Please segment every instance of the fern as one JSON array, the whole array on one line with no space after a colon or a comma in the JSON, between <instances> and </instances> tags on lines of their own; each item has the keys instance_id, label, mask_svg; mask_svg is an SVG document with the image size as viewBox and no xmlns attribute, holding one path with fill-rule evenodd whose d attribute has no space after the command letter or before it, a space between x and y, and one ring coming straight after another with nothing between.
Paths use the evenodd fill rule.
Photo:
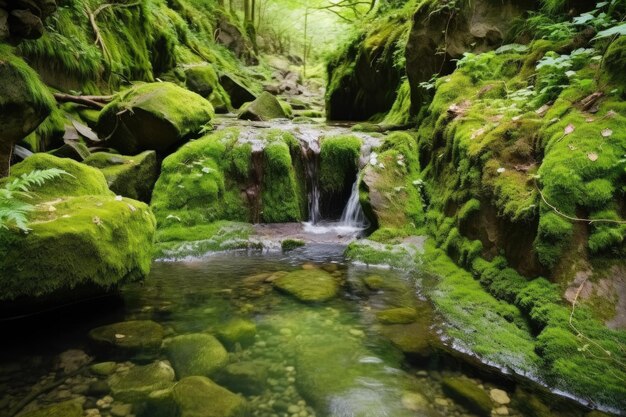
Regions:
<instances>
[{"instance_id":1,"label":"fern","mask_svg":"<svg viewBox=\"0 0 626 417\"><path fill-rule=\"evenodd\" d=\"M0 188L0 229L8 229L11 225L25 232L29 231L28 224L28 213L34 210L35 206L22 200L32 198L31 187L43 185L45 182L64 175L71 175L64 171L56 168L41 170L34 170L5 183L3 188Z\"/></svg>"}]
</instances>

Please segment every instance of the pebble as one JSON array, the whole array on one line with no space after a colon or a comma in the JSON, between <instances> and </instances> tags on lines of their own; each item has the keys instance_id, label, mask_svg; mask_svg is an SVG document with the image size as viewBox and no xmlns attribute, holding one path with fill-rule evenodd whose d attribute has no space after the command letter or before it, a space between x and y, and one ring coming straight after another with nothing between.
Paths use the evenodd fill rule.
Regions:
<instances>
[{"instance_id":1,"label":"pebble","mask_svg":"<svg viewBox=\"0 0 626 417\"><path fill-rule=\"evenodd\" d=\"M507 407L506 406L503 406L496 408L494 411L496 415L500 415L504 416L509 415L509 411Z\"/></svg>"},{"instance_id":2,"label":"pebble","mask_svg":"<svg viewBox=\"0 0 626 417\"><path fill-rule=\"evenodd\" d=\"M365 335L364 331L357 329L355 329L353 328L349 330L349 334L356 337L362 337Z\"/></svg>"},{"instance_id":3,"label":"pebble","mask_svg":"<svg viewBox=\"0 0 626 417\"><path fill-rule=\"evenodd\" d=\"M448 406L448 400L447 400L443 398L435 398L435 404L439 405L440 406Z\"/></svg>"},{"instance_id":4,"label":"pebble","mask_svg":"<svg viewBox=\"0 0 626 417\"><path fill-rule=\"evenodd\" d=\"M115 403L111 408L111 414L116 417L127 417L132 411L132 406L133 405L129 404Z\"/></svg>"},{"instance_id":5,"label":"pebble","mask_svg":"<svg viewBox=\"0 0 626 417\"><path fill-rule=\"evenodd\" d=\"M491 389L489 393L492 400L496 403L503 405L509 404L511 400L510 399L508 395L504 390L498 389Z\"/></svg>"}]
</instances>

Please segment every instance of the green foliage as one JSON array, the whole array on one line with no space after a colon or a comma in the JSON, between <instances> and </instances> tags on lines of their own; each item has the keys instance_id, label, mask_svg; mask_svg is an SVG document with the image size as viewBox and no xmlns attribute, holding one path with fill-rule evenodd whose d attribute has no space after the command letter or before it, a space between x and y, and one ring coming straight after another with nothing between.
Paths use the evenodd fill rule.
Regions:
<instances>
[{"instance_id":1,"label":"green foliage","mask_svg":"<svg viewBox=\"0 0 626 417\"><path fill-rule=\"evenodd\" d=\"M0 228L8 229L10 226L14 226L22 231L26 232L30 230L28 226L28 213L34 210L35 206L23 200L28 199L32 199L31 187L36 186L41 186L46 182L68 173L58 168L51 168L43 170L34 170L24 174L14 179L9 179L0 190Z\"/></svg>"}]
</instances>

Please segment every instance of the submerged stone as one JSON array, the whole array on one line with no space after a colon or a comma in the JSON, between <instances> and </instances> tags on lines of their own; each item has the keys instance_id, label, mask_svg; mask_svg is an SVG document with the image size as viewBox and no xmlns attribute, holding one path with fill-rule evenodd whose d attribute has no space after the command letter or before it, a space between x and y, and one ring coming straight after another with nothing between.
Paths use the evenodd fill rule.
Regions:
<instances>
[{"instance_id":1,"label":"submerged stone","mask_svg":"<svg viewBox=\"0 0 626 417\"><path fill-rule=\"evenodd\" d=\"M222 345L213 335L199 333L177 336L167 340L165 346L166 353L172 364L179 378L183 378L189 376L211 376L217 371L225 366L228 360L228 353Z\"/></svg>"},{"instance_id":2,"label":"submerged stone","mask_svg":"<svg viewBox=\"0 0 626 417\"><path fill-rule=\"evenodd\" d=\"M149 394L155 391L165 389L172 386L175 376L174 371L166 362L158 361L151 364L143 366L136 366L123 373L117 373L108 378L108 382L111 389L111 393L115 400L132 403L137 403L146 400Z\"/></svg>"},{"instance_id":3,"label":"submerged stone","mask_svg":"<svg viewBox=\"0 0 626 417\"><path fill-rule=\"evenodd\" d=\"M288 117L287 113L277 98L269 92L263 92L256 100L242 107L238 117L241 119L263 121L280 118L284 118Z\"/></svg>"},{"instance_id":4,"label":"submerged stone","mask_svg":"<svg viewBox=\"0 0 626 417\"><path fill-rule=\"evenodd\" d=\"M101 137L109 138L106 144L125 154L134 154L146 150L154 150L161 154L166 154L174 150L175 146L192 137L197 136L204 126L210 122L214 116L214 110L210 102L201 96L171 83L153 83L139 84L117 94L114 100L103 109L99 117L97 130Z\"/></svg>"},{"instance_id":5,"label":"submerged stone","mask_svg":"<svg viewBox=\"0 0 626 417\"><path fill-rule=\"evenodd\" d=\"M47 406L41 409L20 414L20 417L83 417L83 409L81 403L75 399L62 402Z\"/></svg>"},{"instance_id":6,"label":"submerged stone","mask_svg":"<svg viewBox=\"0 0 626 417\"><path fill-rule=\"evenodd\" d=\"M243 417L248 415L247 404L244 398L229 391L213 382L209 378L195 376L183 379L173 387L173 397L175 402L178 406L180 413L180 417Z\"/></svg>"},{"instance_id":7,"label":"submerged stone","mask_svg":"<svg viewBox=\"0 0 626 417\"><path fill-rule=\"evenodd\" d=\"M242 347L246 347L251 345L254 343L257 330L254 322L240 318L236 318L229 321L218 329L217 335L221 342L230 349L234 348L238 344Z\"/></svg>"},{"instance_id":8,"label":"submerged stone","mask_svg":"<svg viewBox=\"0 0 626 417\"><path fill-rule=\"evenodd\" d=\"M417 313L415 309L408 307L399 307L401 308L396 308L384 310L376 313L377 318L381 323L390 324L406 324L414 322L417 318Z\"/></svg>"},{"instance_id":9,"label":"submerged stone","mask_svg":"<svg viewBox=\"0 0 626 417\"><path fill-rule=\"evenodd\" d=\"M246 362L240 362L227 365L216 377L216 381L231 390L246 395L258 395L262 393L267 386L268 371L268 367L261 363L248 361Z\"/></svg>"},{"instance_id":10,"label":"submerged stone","mask_svg":"<svg viewBox=\"0 0 626 417\"><path fill-rule=\"evenodd\" d=\"M311 269L307 270L298 270L276 279L272 283L277 289L293 296L299 300L305 302L322 302L327 301L337 296L339 290L339 286L333 277L326 272L320 269Z\"/></svg>"},{"instance_id":11,"label":"submerged stone","mask_svg":"<svg viewBox=\"0 0 626 417\"><path fill-rule=\"evenodd\" d=\"M446 394L465 407L470 411L482 416L488 417L491 415L492 403L488 394L473 381L466 377L447 377L443 379L443 389Z\"/></svg>"},{"instance_id":12,"label":"submerged stone","mask_svg":"<svg viewBox=\"0 0 626 417\"><path fill-rule=\"evenodd\" d=\"M118 195L146 202L149 202L152 190L158 176L159 170L156 153L153 151L146 151L142 153L134 156L127 156L103 152L94 153L83 161L86 164L99 169L104 175L111 190Z\"/></svg>"},{"instance_id":13,"label":"submerged stone","mask_svg":"<svg viewBox=\"0 0 626 417\"><path fill-rule=\"evenodd\" d=\"M161 325L155 322L147 320L139 321L127 321L99 327L94 329L89 332L89 336L93 343L101 350L108 351L124 356L136 356L134 355L147 356L156 355L160 350L163 338L163 329Z\"/></svg>"}]
</instances>

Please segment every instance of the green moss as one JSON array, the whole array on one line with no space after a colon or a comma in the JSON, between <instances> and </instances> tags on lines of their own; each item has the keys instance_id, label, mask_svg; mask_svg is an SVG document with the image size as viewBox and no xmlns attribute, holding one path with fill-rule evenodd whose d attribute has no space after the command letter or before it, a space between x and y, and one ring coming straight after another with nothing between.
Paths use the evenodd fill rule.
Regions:
<instances>
[{"instance_id":1,"label":"green moss","mask_svg":"<svg viewBox=\"0 0 626 417\"><path fill-rule=\"evenodd\" d=\"M324 302L336 297L339 291L339 287L332 276L323 270L315 269L309 270L300 270L291 272L288 274L280 277L272 282L275 288L290 295L303 302L311 303Z\"/></svg>"},{"instance_id":2,"label":"green moss","mask_svg":"<svg viewBox=\"0 0 626 417\"><path fill-rule=\"evenodd\" d=\"M79 417L83 415L83 411L82 406L78 400L69 400L62 402L47 406L35 411L30 411L22 414L23 417Z\"/></svg>"},{"instance_id":3,"label":"green moss","mask_svg":"<svg viewBox=\"0 0 626 417\"><path fill-rule=\"evenodd\" d=\"M248 104L243 105L240 109L238 117L245 120L256 120L265 121L280 118L284 118L289 117L285 110L288 110L275 96L265 90L263 93L258 96L255 100Z\"/></svg>"},{"instance_id":4,"label":"green moss","mask_svg":"<svg viewBox=\"0 0 626 417\"><path fill-rule=\"evenodd\" d=\"M104 174L110 189L116 194L146 202L150 200L151 192L158 175L158 165L155 151L147 151L135 156L125 156L102 152L94 153L83 161L84 164L96 167Z\"/></svg>"},{"instance_id":5,"label":"green moss","mask_svg":"<svg viewBox=\"0 0 626 417\"><path fill-rule=\"evenodd\" d=\"M373 217L372 222L380 227L397 229L414 228L422 227L424 218L422 194L423 181L420 176L420 166L415 138L407 133L396 132L387 136L363 172L360 198L368 216Z\"/></svg>"},{"instance_id":6,"label":"green moss","mask_svg":"<svg viewBox=\"0 0 626 417\"><path fill-rule=\"evenodd\" d=\"M250 217L246 199L240 191L247 182L248 173L246 168L252 152L250 144L237 144L239 133L238 129L225 129L186 144L163 161L161 174L155 185L151 203L159 224L159 228L174 226L192 226L206 224L219 220L248 221Z\"/></svg>"},{"instance_id":7,"label":"green moss","mask_svg":"<svg viewBox=\"0 0 626 417\"><path fill-rule=\"evenodd\" d=\"M347 184L353 183L355 178L362 140L355 136L346 135L325 138L321 141L320 156L320 186L323 191L330 192L340 192L344 190Z\"/></svg>"},{"instance_id":8,"label":"green moss","mask_svg":"<svg viewBox=\"0 0 626 417\"><path fill-rule=\"evenodd\" d=\"M176 372L176 376L180 379L190 376L209 376L213 375L227 364L228 360L228 353L222 344L212 335L198 333L177 336L166 340L165 345L165 351L173 367Z\"/></svg>"},{"instance_id":9,"label":"green moss","mask_svg":"<svg viewBox=\"0 0 626 417\"><path fill-rule=\"evenodd\" d=\"M409 81L405 79L400 85L398 90L396 99L391 109L383 119L382 123L386 125L406 125L414 121L415 118L411 115L411 107L410 86Z\"/></svg>"},{"instance_id":10,"label":"green moss","mask_svg":"<svg viewBox=\"0 0 626 417\"><path fill-rule=\"evenodd\" d=\"M98 121L98 132L101 136L108 137L107 143L122 153L134 154L146 150L154 150L164 154L178 144L193 137L197 137L210 123L214 116L214 110L210 102L197 94L167 82L156 83L139 84L117 94L112 102L103 108Z\"/></svg>"},{"instance_id":11,"label":"green moss","mask_svg":"<svg viewBox=\"0 0 626 417\"><path fill-rule=\"evenodd\" d=\"M305 242L303 240L295 239L286 239L282 241L281 242L281 248L283 252L287 252L296 249L300 247L305 246Z\"/></svg>"},{"instance_id":12,"label":"green moss","mask_svg":"<svg viewBox=\"0 0 626 417\"><path fill-rule=\"evenodd\" d=\"M49 154L39 153L33 155L22 162L12 167L12 176L19 176L30 172L37 169L47 169L53 167L64 170L70 175L63 175L52 181L48 182L41 186L32 187L36 202L53 200L60 197L93 195L114 196L107 186L105 177L99 170L66 158L58 158Z\"/></svg>"},{"instance_id":13,"label":"green moss","mask_svg":"<svg viewBox=\"0 0 626 417\"><path fill-rule=\"evenodd\" d=\"M21 81L21 83L14 82L13 87L25 90L32 104L35 108L50 111L56 107L56 103L49 91L42 82L38 74L22 59L14 55L14 50L8 44L0 44L0 65L7 68L2 71L11 71L2 75L8 80L12 76ZM11 94L5 91L0 97L0 107L10 104ZM12 85L5 85L4 88L10 88Z\"/></svg>"},{"instance_id":14,"label":"green moss","mask_svg":"<svg viewBox=\"0 0 626 417\"><path fill-rule=\"evenodd\" d=\"M294 139L290 134L284 133L281 135L289 135L282 140L272 141L266 145L263 154L263 190L261 194L262 210L261 216L264 222L271 223L298 221L304 218L306 207L301 196L306 194L303 184L299 182L295 172L293 159L299 151L288 145L294 143L289 139Z\"/></svg>"}]
</instances>

